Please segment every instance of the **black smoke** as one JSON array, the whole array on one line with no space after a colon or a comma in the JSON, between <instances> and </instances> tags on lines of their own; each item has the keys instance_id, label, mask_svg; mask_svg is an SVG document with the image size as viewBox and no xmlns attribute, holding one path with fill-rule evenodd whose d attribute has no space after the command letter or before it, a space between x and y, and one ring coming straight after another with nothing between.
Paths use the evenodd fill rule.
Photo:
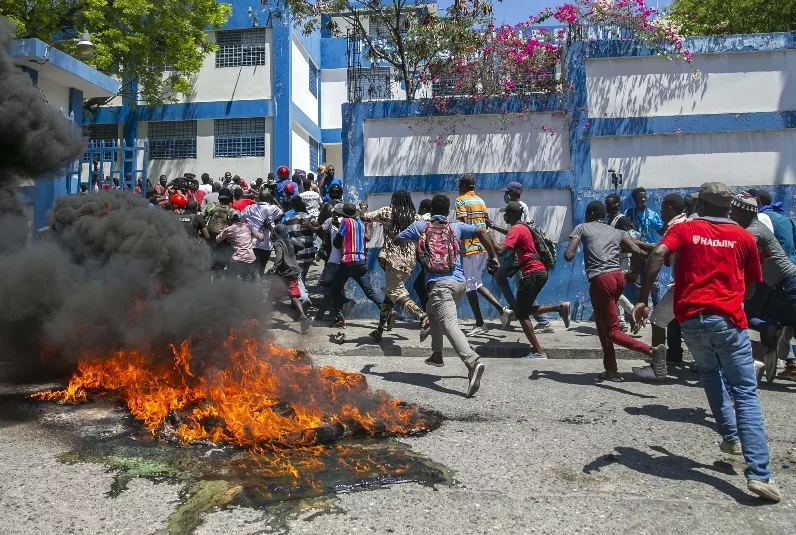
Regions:
<instances>
[{"instance_id":1,"label":"black smoke","mask_svg":"<svg viewBox=\"0 0 796 535\"><path fill-rule=\"evenodd\" d=\"M14 64L8 52L15 32L13 22L0 17L0 188L16 178L35 178L56 172L63 164L78 157L84 148L84 141L78 130L63 117L60 111L52 108L44 101L38 89L32 85L30 77Z\"/></svg>"},{"instance_id":2,"label":"black smoke","mask_svg":"<svg viewBox=\"0 0 796 535\"><path fill-rule=\"evenodd\" d=\"M255 288L238 281L209 281L210 248L205 242L189 236L174 214L151 206L141 196L121 191L103 191L58 198L48 214L49 230L38 240L31 239L33 233L16 191L10 187L15 177L38 178L56 174L67 163L77 158L83 149L81 137L59 112L46 106L27 75L13 65L6 51L10 40L9 21L0 18L0 357L8 362L4 369L20 378L42 377L70 373L80 359L106 355L110 351L134 348L171 358L169 346L190 338L197 366L214 357L230 331L262 317L264 308Z\"/></svg>"}]
</instances>

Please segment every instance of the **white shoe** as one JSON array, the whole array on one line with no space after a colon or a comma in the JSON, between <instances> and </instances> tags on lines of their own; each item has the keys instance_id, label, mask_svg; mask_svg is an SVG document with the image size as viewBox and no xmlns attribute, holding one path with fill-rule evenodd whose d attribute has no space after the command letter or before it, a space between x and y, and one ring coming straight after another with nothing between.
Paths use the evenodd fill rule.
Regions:
<instances>
[{"instance_id":1,"label":"white shoe","mask_svg":"<svg viewBox=\"0 0 796 535\"><path fill-rule=\"evenodd\" d=\"M758 388L762 380L766 369L766 363L755 360L753 364L754 364L754 371L757 382Z\"/></svg>"},{"instance_id":2,"label":"white shoe","mask_svg":"<svg viewBox=\"0 0 796 535\"><path fill-rule=\"evenodd\" d=\"M504 308L501 314L501 325L503 330L506 330L511 321L512 315L513 314L512 310L508 308Z\"/></svg>"},{"instance_id":3,"label":"white shoe","mask_svg":"<svg viewBox=\"0 0 796 535\"><path fill-rule=\"evenodd\" d=\"M474 327L471 331L467 332L466 335L468 337L482 336L488 334L489 330L487 326L486 325L478 326Z\"/></svg>"}]
</instances>

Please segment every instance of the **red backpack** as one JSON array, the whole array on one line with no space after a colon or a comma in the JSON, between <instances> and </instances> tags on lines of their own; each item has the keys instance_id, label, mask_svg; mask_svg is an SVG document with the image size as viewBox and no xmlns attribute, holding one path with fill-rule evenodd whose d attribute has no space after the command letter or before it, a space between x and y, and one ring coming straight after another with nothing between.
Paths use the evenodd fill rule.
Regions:
<instances>
[{"instance_id":1,"label":"red backpack","mask_svg":"<svg viewBox=\"0 0 796 535\"><path fill-rule=\"evenodd\" d=\"M455 234L449 222L445 221L431 221L426 225L421 234L417 247L417 256L418 260L427 272L433 274L441 274L450 273L454 268L459 255L459 244Z\"/></svg>"}]
</instances>

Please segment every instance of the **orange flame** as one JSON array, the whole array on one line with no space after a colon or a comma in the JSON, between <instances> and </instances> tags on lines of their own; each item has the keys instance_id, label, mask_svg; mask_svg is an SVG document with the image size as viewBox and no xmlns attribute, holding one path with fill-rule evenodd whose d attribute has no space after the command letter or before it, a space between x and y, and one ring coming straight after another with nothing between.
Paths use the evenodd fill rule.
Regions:
<instances>
[{"instance_id":1,"label":"orange flame","mask_svg":"<svg viewBox=\"0 0 796 535\"><path fill-rule=\"evenodd\" d=\"M324 427L336 426L346 434L406 433L429 428L428 424L416 408L402 405L382 392L371 392L363 375L329 367L315 368L310 360L295 351L270 344L255 337L233 331L217 350L222 357L196 363L191 350L191 340L186 340L177 347L171 346L172 361L163 365L152 353L140 350L122 350L106 356L87 355L78 365L78 369L64 390L35 393L32 397L69 403L82 403L93 397L105 396L123 400L135 418L143 423L153 435L166 430L186 443L197 440L229 443L260 452L283 452L287 449L299 449L308 454L299 459L274 457L262 470L267 473L289 475L298 478L298 469L317 469ZM355 470L364 470L363 466L356 465Z\"/></svg>"}]
</instances>

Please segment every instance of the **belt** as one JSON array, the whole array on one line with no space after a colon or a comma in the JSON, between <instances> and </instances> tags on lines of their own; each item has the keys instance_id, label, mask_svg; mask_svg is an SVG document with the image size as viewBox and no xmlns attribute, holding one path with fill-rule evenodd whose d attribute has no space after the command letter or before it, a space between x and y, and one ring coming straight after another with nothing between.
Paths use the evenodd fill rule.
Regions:
<instances>
[{"instance_id":1,"label":"belt","mask_svg":"<svg viewBox=\"0 0 796 535\"><path fill-rule=\"evenodd\" d=\"M700 312L689 317L687 320L698 319L702 321L707 318L716 317L720 316L720 315L712 312L704 311L705 312Z\"/></svg>"}]
</instances>

